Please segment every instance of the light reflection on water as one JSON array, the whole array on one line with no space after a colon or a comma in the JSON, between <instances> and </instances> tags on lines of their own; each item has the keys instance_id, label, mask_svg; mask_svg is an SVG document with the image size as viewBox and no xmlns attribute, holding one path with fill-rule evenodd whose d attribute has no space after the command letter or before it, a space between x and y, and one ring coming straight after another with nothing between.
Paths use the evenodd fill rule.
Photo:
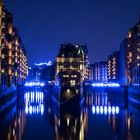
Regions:
<instances>
[{"instance_id":1,"label":"light reflection on water","mask_svg":"<svg viewBox=\"0 0 140 140\"><path fill-rule=\"evenodd\" d=\"M119 114L119 110L120 110L118 106L114 107L116 106L92 106L92 113L95 114L105 114L103 115L111 114L116 115L114 114Z\"/></svg>"},{"instance_id":2,"label":"light reflection on water","mask_svg":"<svg viewBox=\"0 0 140 140\"><path fill-rule=\"evenodd\" d=\"M29 91L31 92L26 92L24 95L25 108L25 112L28 116L28 114L30 115L35 114L39 114L43 115L44 113L44 92L38 91Z\"/></svg>"},{"instance_id":3,"label":"light reflection on water","mask_svg":"<svg viewBox=\"0 0 140 140\"><path fill-rule=\"evenodd\" d=\"M7 113L0 115L0 140L14 140L12 139L21 140L27 140L31 139L38 140L43 139L42 136L44 136L44 139L53 140L59 140L63 139L70 140L70 139L77 140L89 140L94 139L98 140L102 139L115 140L140 140L140 111L129 105L128 104L128 109L124 102L123 98L110 96L107 92L94 92L90 91L86 93L85 104L81 108L74 106L76 105L71 105L71 108L66 110L60 109L60 110L51 102L51 98L44 92L40 90L33 90L31 91L26 91L24 95L23 100L17 102L13 108Z\"/></svg>"}]
</instances>

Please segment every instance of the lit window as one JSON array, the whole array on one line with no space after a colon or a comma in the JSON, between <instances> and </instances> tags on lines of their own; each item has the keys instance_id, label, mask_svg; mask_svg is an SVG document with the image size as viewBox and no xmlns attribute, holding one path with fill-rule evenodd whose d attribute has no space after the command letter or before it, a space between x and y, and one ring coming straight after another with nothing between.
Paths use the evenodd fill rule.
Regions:
<instances>
[{"instance_id":1,"label":"lit window","mask_svg":"<svg viewBox=\"0 0 140 140\"><path fill-rule=\"evenodd\" d=\"M132 59L130 57L129 62L132 63Z\"/></svg>"},{"instance_id":2,"label":"lit window","mask_svg":"<svg viewBox=\"0 0 140 140\"><path fill-rule=\"evenodd\" d=\"M12 73L11 69L8 69L8 74L11 75Z\"/></svg>"},{"instance_id":3,"label":"lit window","mask_svg":"<svg viewBox=\"0 0 140 140\"><path fill-rule=\"evenodd\" d=\"M132 52L129 52L129 57L132 57Z\"/></svg>"},{"instance_id":4,"label":"lit window","mask_svg":"<svg viewBox=\"0 0 140 140\"><path fill-rule=\"evenodd\" d=\"M6 70L2 69L2 73L6 72L4 71Z\"/></svg>"},{"instance_id":5,"label":"lit window","mask_svg":"<svg viewBox=\"0 0 140 140\"><path fill-rule=\"evenodd\" d=\"M128 33L128 38L131 38L132 36L131 32Z\"/></svg>"},{"instance_id":6,"label":"lit window","mask_svg":"<svg viewBox=\"0 0 140 140\"><path fill-rule=\"evenodd\" d=\"M82 64L80 64L80 70L83 70Z\"/></svg>"},{"instance_id":7,"label":"lit window","mask_svg":"<svg viewBox=\"0 0 140 140\"><path fill-rule=\"evenodd\" d=\"M9 57L13 56L12 55L12 52L10 50L9 52Z\"/></svg>"},{"instance_id":8,"label":"lit window","mask_svg":"<svg viewBox=\"0 0 140 140\"><path fill-rule=\"evenodd\" d=\"M12 49L12 45L11 42L8 46L8 49Z\"/></svg>"},{"instance_id":9,"label":"lit window","mask_svg":"<svg viewBox=\"0 0 140 140\"><path fill-rule=\"evenodd\" d=\"M12 64L12 59L10 59L12 58L8 59L8 64Z\"/></svg>"}]
</instances>

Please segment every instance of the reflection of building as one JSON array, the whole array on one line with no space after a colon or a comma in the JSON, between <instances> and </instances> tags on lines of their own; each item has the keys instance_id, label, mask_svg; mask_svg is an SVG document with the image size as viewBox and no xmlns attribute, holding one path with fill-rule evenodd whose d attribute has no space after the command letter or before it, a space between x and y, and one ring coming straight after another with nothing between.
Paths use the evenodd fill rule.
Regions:
<instances>
[{"instance_id":1,"label":"reflection of building","mask_svg":"<svg viewBox=\"0 0 140 140\"><path fill-rule=\"evenodd\" d=\"M130 105L128 105L129 111L125 119L127 120L125 120L127 129L129 132L128 138L129 136L130 138L130 134L133 138L134 139L139 140L140 138L140 132L139 134L140 126L140 118L139 120L140 117L139 108L137 109L134 107Z\"/></svg>"},{"instance_id":2,"label":"reflection of building","mask_svg":"<svg viewBox=\"0 0 140 140\"><path fill-rule=\"evenodd\" d=\"M87 47L85 46L70 44L70 43L68 44L62 44L60 48L59 52L56 59L56 81L57 83L57 78L60 71L65 71L70 69L73 70L80 72L82 77L82 82L84 82L88 77L88 62Z\"/></svg>"},{"instance_id":3,"label":"reflection of building","mask_svg":"<svg viewBox=\"0 0 140 140\"><path fill-rule=\"evenodd\" d=\"M101 62L93 64L92 66L91 64L89 70L91 71L89 72L91 77L89 78L93 80L93 82L107 82L107 63L105 61L101 61Z\"/></svg>"},{"instance_id":4,"label":"reflection of building","mask_svg":"<svg viewBox=\"0 0 140 140\"><path fill-rule=\"evenodd\" d=\"M113 52L113 54L109 56L107 61L108 65L107 68L108 66L107 71L108 69L107 75L109 83L110 82L120 82L120 53L118 52Z\"/></svg>"},{"instance_id":5,"label":"reflection of building","mask_svg":"<svg viewBox=\"0 0 140 140\"><path fill-rule=\"evenodd\" d=\"M24 111L24 107L22 101L22 99L18 100L18 104L16 100L9 105L6 110L3 111L5 112L1 112L0 117L0 140L22 140L23 136L24 129L26 124L26 115ZM7 109L8 111L8 112L6 111Z\"/></svg>"},{"instance_id":6,"label":"reflection of building","mask_svg":"<svg viewBox=\"0 0 140 140\"><path fill-rule=\"evenodd\" d=\"M67 140L84 140L86 136L87 128L88 123L87 120L87 114L86 110L84 113L79 107L78 109L74 108L76 109L61 111L60 110L59 115L55 115L54 119L55 125L55 140L62 140L60 139Z\"/></svg>"},{"instance_id":7,"label":"reflection of building","mask_svg":"<svg viewBox=\"0 0 140 140\"><path fill-rule=\"evenodd\" d=\"M20 84L20 85L24 83L27 75L27 63L26 52L24 46L16 28L13 25L13 18L12 14L7 11L1 1L0 6L0 37L1 35L0 42L0 85L3 86L7 86L16 85Z\"/></svg>"},{"instance_id":8,"label":"reflection of building","mask_svg":"<svg viewBox=\"0 0 140 140\"><path fill-rule=\"evenodd\" d=\"M43 92L38 90L39 91L30 91L26 92L24 96L25 108L25 112L28 116L29 113L30 115L35 114L39 114L43 115L44 113L44 94Z\"/></svg>"}]
</instances>

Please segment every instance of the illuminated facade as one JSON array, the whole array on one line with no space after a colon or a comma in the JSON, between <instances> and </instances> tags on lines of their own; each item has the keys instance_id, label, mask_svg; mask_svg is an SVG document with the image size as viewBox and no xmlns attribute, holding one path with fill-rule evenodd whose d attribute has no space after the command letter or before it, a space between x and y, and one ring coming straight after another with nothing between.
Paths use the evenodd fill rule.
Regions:
<instances>
[{"instance_id":1,"label":"illuminated facade","mask_svg":"<svg viewBox=\"0 0 140 140\"><path fill-rule=\"evenodd\" d=\"M12 14L7 11L3 5L3 4L1 1L0 8L0 32L1 36L0 45L0 85L4 87L7 86L9 87L13 85L22 85L24 82L27 76L27 63L26 52L24 46L16 28L13 25L13 18Z\"/></svg>"},{"instance_id":2,"label":"illuminated facade","mask_svg":"<svg viewBox=\"0 0 140 140\"><path fill-rule=\"evenodd\" d=\"M94 64L90 64L89 67L89 81L92 82L94 81L94 77L93 73L94 69Z\"/></svg>"},{"instance_id":3,"label":"illuminated facade","mask_svg":"<svg viewBox=\"0 0 140 140\"><path fill-rule=\"evenodd\" d=\"M128 71L127 58L127 46L126 48L127 44L127 38L125 38L122 42L120 46L120 84L126 86L128 85L128 77L127 79L128 75Z\"/></svg>"},{"instance_id":4,"label":"illuminated facade","mask_svg":"<svg viewBox=\"0 0 140 140\"><path fill-rule=\"evenodd\" d=\"M135 26L128 31L128 35L127 36L123 41L121 44L120 50L121 64L121 83L130 86L128 85L135 86L139 86L140 84L140 78L139 80L140 74L139 75L140 69L140 20Z\"/></svg>"},{"instance_id":5,"label":"illuminated facade","mask_svg":"<svg viewBox=\"0 0 140 140\"><path fill-rule=\"evenodd\" d=\"M103 61L101 61L101 62L93 64L93 82L107 82L107 62Z\"/></svg>"},{"instance_id":6,"label":"illuminated facade","mask_svg":"<svg viewBox=\"0 0 140 140\"><path fill-rule=\"evenodd\" d=\"M129 102L132 106L133 106L137 108L140 108L140 78L140 19L139 21L134 27L129 30L127 40L128 38L128 42L126 47L128 48L127 55L128 74L127 78L128 80L128 85L130 85Z\"/></svg>"},{"instance_id":7,"label":"illuminated facade","mask_svg":"<svg viewBox=\"0 0 140 140\"><path fill-rule=\"evenodd\" d=\"M130 42L134 44L130 44L133 46L131 47L130 45L130 51L128 52L129 60L128 62L130 62L131 59L130 59L132 56L132 63L131 61L132 65L131 63L132 67L130 73L131 75L132 73L132 78L131 76L132 80L129 82L132 82L132 84L135 88L135 86L140 86L140 19L138 24L136 24L136 25L132 30L131 28L131 32L128 34L131 34L130 37L132 41Z\"/></svg>"},{"instance_id":8,"label":"illuminated facade","mask_svg":"<svg viewBox=\"0 0 140 140\"><path fill-rule=\"evenodd\" d=\"M120 52L115 52L117 51L113 52L113 54L108 57L107 64L107 76L108 82L120 82Z\"/></svg>"},{"instance_id":9,"label":"illuminated facade","mask_svg":"<svg viewBox=\"0 0 140 140\"><path fill-rule=\"evenodd\" d=\"M88 65L87 67L88 62L86 61L89 61L85 59L87 59L87 54L83 53L85 52L82 46L81 48L81 45L76 45L72 44L68 43L70 44L62 44L60 48L59 52L56 59L56 83L58 82L57 77L58 79L58 75L60 71L72 70L79 71L77 72L81 73L82 81L83 83L88 77L88 73L87 75L88 71L87 69Z\"/></svg>"},{"instance_id":10,"label":"illuminated facade","mask_svg":"<svg viewBox=\"0 0 140 140\"><path fill-rule=\"evenodd\" d=\"M88 81L89 79L89 66L88 53L87 45L85 44L86 45L81 45L79 46L83 49L84 55L84 81Z\"/></svg>"}]
</instances>

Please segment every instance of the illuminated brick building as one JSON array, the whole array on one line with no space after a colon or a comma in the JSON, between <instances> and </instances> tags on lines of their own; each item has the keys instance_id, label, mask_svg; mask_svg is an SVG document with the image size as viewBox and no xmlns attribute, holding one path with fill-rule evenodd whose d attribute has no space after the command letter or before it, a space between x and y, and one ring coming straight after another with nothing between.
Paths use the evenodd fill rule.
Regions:
<instances>
[{"instance_id":1,"label":"illuminated brick building","mask_svg":"<svg viewBox=\"0 0 140 140\"><path fill-rule=\"evenodd\" d=\"M24 46L20 37L18 33L18 30L14 27L13 22L13 17L11 13L6 10L4 5L2 1L0 3L0 37L1 35L0 42L0 86L3 87L7 86L9 87L12 85L21 85L24 83L27 76L27 63L26 52Z\"/></svg>"},{"instance_id":2,"label":"illuminated brick building","mask_svg":"<svg viewBox=\"0 0 140 140\"><path fill-rule=\"evenodd\" d=\"M59 52L56 59L56 83L57 81L57 77L60 71L73 70L77 71L81 73L82 81L80 82L83 82L87 80L88 78L88 60L87 47L85 46L72 44L70 43L66 44L62 44L60 48Z\"/></svg>"},{"instance_id":3,"label":"illuminated brick building","mask_svg":"<svg viewBox=\"0 0 140 140\"><path fill-rule=\"evenodd\" d=\"M120 50L121 56L120 54L121 59L120 64L121 62L121 83L129 86L129 85L133 86L140 85L140 54L140 19L139 21L133 28L129 29L127 37L125 38L121 44Z\"/></svg>"},{"instance_id":4,"label":"illuminated brick building","mask_svg":"<svg viewBox=\"0 0 140 140\"><path fill-rule=\"evenodd\" d=\"M108 57L107 64L108 65L107 68L107 74L108 82L120 82L120 52L115 52L117 51L113 52L113 54Z\"/></svg>"},{"instance_id":5,"label":"illuminated brick building","mask_svg":"<svg viewBox=\"0 0 140 140\"><path fill-rule=\"evenodd\" d=\"M89 80L93 82L107 82L107 62L103 61L100 61L102 62L92 64L90 65L89 72L90 73Z\"/></svg>"}]
</instances>

